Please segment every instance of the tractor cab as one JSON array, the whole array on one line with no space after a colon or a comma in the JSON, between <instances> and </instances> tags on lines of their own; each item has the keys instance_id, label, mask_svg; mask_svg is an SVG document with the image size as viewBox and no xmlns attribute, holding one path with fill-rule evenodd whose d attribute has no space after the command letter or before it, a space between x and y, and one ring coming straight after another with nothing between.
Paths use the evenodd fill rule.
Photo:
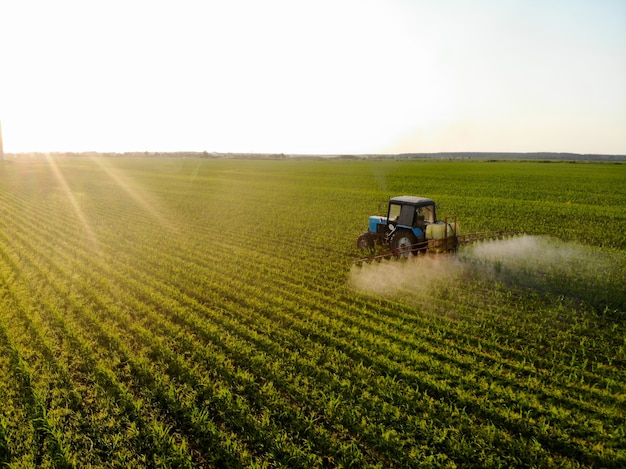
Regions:
<instances>
[{"instance_id":1,"label":"tractor cab","mask_svg":"<svg viewBox=\"0 0 626 469\"><path fill-rule=\"evenodd\" d=\"M426 198L410 196L398 196L390 199L387 216L388 228L392 231L399 227L408 229L414 232L417 238L423 236L426 225L432 223L436 223L435 208L435 204L433 200Z\"/></svg>"}]
</instances>

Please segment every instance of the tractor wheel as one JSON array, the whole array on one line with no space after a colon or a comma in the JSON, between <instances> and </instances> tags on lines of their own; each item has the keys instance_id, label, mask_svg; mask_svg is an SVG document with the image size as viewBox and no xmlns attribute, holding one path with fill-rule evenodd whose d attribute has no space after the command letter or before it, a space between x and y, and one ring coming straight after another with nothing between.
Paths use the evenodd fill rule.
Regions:
<instances>
[{"instance_id":1,"label":"tractor wheel","mask_svg":"<svg viewBox=\"0 0 626 469\"><path fill-rule=\"evenodd\" d=\"M360 250L365 251L374 251L374 239L371 233L367 232L360 235L357 239L357 246Z\"/></svg>"},{"instance_id":2,"label":"tractor wheel","mask_svg":"<svg viewBox=\"0 0 626 469\"><path fill-rule=\"evenodd\" d=\"M395 255L402 257L408 257L411 252L414 256L418 254L418 250L416 246L417 240L414 234L407 230L399 230L394 232L392 236L390 241L390 245Z\"/></svg>"}]
</instances>

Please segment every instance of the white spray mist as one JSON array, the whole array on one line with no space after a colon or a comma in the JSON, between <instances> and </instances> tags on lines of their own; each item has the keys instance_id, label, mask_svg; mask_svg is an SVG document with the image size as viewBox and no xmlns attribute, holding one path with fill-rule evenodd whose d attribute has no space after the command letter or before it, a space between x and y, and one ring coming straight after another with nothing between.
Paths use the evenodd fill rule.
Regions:
<instances>
[{"instance_id":1,"label":"white spray mist","mask_svg":"<svg viewBox=\"0 0 626 469\"><path fill-rule=\"evenodd\" d=\"M444 288L457 286L469 281L476 282L498 283L513 288L523 288L550 294L578 299L600 308L611 308L623 311L626 294L623 289L626 282L626 255L616 256L592 247L569 243L546 237L534 236L522 236L501 240L485 241L462 247L457 255L431 254L405 260L375 262L351 269L349 283L354 289L367 294L391 298L410 295L431 294Z\"/></svg>"}]
</instances>

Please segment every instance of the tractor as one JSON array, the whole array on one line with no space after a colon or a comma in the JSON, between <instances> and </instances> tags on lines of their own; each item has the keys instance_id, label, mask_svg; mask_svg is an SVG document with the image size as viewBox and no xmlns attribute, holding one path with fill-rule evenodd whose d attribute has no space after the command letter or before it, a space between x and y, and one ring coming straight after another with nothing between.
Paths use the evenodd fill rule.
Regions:
<instances>
[{"instance_id":1,"label":"tractor","mask_svg":"<svg viewBox=\"0 0 626 469\"><path fill-rule=\"evenodd\" d=\"M499 239L520 234L521 232L492 231L459 235L458 230L456 216L448 216L442 221L437 219L435 202L429 198L404 195L390 198L386 216L369 216L369 230L360 235L357 240L357 247L362 251L366 252L370 255L358 262L368 261L373 259L395 257L407 257L421 253L446 253L456 251L461 244L469 243L487 239Z\"/></svg>"},{"instance_id":2,"label":"tractor","mask_svg":"<svg viewBox=\"0 0 626 469\"><path fill-rule=\"evenodd\" d=\"M410 254L416 255L421 252L449 250L456 249L455 237L456 233L456 223L448 221L438 221L436 217L436 209L435 202L431 199L423 197L407 196L398 196L389 199L387 216L369 216L369 230L358 237L357 242L357 247L364 251L374 252L377 245L390 250L389 254L406 257ZM446 232L450 236L445 236Z\"/></svg>"}]
</instances>

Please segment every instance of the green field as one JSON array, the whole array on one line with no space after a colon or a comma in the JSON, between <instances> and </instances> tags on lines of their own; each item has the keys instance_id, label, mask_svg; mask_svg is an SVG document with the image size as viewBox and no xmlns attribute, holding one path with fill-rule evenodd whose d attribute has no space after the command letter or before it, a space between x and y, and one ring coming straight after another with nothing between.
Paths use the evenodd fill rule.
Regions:
<instances>
[{"instance_id":1,"label":"green field","mask_svg":"<svg viewBox=\"0 0 626 469\"><path fill-rule=\"evenodd\" d=\"M618 467L626 467L626 164L451 161L258 160L171 158L22 158L0 163L0 464L7 467ZM439 215L458 215L461 232L501 229L526 231L527 236L481 244L452 256L426 256L354 266L356 238L391 195L431 196L439 205Z\"/></svg>"}]
</instances>

